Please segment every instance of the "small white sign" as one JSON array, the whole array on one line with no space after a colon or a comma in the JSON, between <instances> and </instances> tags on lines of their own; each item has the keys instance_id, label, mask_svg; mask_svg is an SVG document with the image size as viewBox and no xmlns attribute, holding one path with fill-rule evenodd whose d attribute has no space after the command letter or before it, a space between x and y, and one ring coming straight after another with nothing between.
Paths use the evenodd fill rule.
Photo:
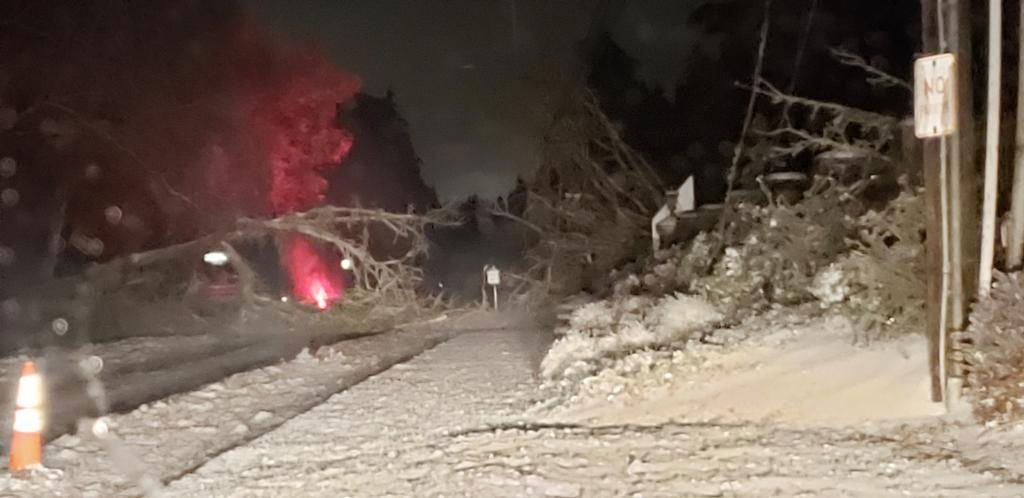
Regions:
<instances>
[{"instance_id":1,"label":"small white sign","mask_svg":"<svg viewBox=\"0 0 1024 498\"><path fill-rule=\"evenodd\" d=\"M930 138L950 135L957 130L957 105L956 58L952 53L918 58L915 62L915 104L915 135L919 138Z\"/></svg>"},{"instance_id":2,"label":"small white sign","mask_svg":"<svg viewBox=\"0 0 1024 498\"><path fill-rule=\"evenodd\" d=\"M500 272L497 268L489 267L486 271L486 280L488 285L496 286L501 284L501 277Z\"/></svg>"},{"instance_id":3,"label":"small white sign","mask_svg":"<svg viewBox=\"0 0 1024 498\"><path fill-rule=\"evenodd\" d=\"M692 174L679 188L677 192L676 203L674 211L677 214L692 211L695 209L694 177Z\"/></svg>"}]
</instances>

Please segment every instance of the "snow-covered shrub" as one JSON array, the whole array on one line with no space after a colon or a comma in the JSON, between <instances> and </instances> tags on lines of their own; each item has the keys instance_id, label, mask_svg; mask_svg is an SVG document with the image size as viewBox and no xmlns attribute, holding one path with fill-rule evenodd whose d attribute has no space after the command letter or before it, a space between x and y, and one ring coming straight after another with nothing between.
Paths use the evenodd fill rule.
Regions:
<instances>
[{"instance_id":1,"label":"snow-covered shrub","mask_svg":"<svg viewBox=\"0 0 1024 498\"><path fill-rule=\"evenodd\" d=\"M564 335L555 341L541 364L540 373L545 379L574 381L594 373L637 351L666 347L685 342L697 334L713 327L724 318L714 307L699 297L676 295L655 300L637 297L592 303L576 310L570 319L572 325ZM596 327L597 323L606 326Z\"/></svg>"},{"instance_id":2,"label":"snow-covered shrub","mask_svg":"<svg viewBox=\"0 0 1024 498\"><path fill-rule=\"evenodd\" d=\"M833 263L818 273L815 277L809 290L811 294L817 298L823 307L827 307L841 303L846 300L849 294L849 288L844 274L842 268L839 264Z\"/></svg>"},{"instance_id":3,"label":"snow-covered shrub","mask_svg":"<svg viewBox=\"0 0 1024 498\"><path fill-rule=\"evenodd\" d=\"M649 319L654 325L654 329L658 342L665 344L686 341L696 332L702 331L722 321L724 317L718 310L706 301L698 297L678 294L661 300L651 313Z\"/></svg>"},{"instance_id":4,"label":"snow-covered shrub","mask_svg":"<svg viewBox=\"0 0 1024 498\"><path fill-rule=\"evenodd\" d=\"M975 413L980 420L1002 422L1024 419L1024 277L1021 273L1005 274L996 272L995 283L989 297L975 305L971 315L968 331L967 360L970 365L968 381Z\"/></svg>"},{"instance_id":5,"label":"snow-covered shrub","mask_svg":"<svg viewBox=\"0 0 1024 498\"><path fill-rule=\"evenodd\" d=\"M609 329L615 322L613 311L609 308L605 302L596 302L586 304L578 308L571 314L569 322L571 329L590 333L597 331Z\"/></svg>"},{"instance_id":6,"label":"snow-covered shrub","mask_svg":"<svg viewBox=\"0 0 1024 498\"><path fill-rule=\"evenodd\" d=\"M617 307L622 314L642 314L656 302L652 298L645 296L630 296L620 301L619 300Z\"/></svg>"},{"instance_id":7,"label":"snow-covered shrub","mask_svg":"<svg viewBox=\"0 0 1024 498\"><path fill-rule=\"evenodd\" d=\"M588 367L594 366L591 362L599 358L597 341L593 338L576 331L571 332L558 339L551 348L541 364L541 375L545 378L552 378L558 376L574 377L581 374L589 374Z\"/></svg>"},{"instance_id":8,"label":"snow-covered shrub","mask_svg":"<svg viewBox=\"0 0 1024 498\"><path fill-rule=\"evenodd\" d=\"M850 214L860 207L844 188L835 186L828 180L820 179L803 200L795 205L762 206L743 204L736 206L735 220L728 227L726 237L727 247L709 275L695 279L691 291L704 297L724 311L730 317L737 320L763 310L772 304L792 305L814 300L813 289L815 276L846 250L845 238L850 230Z\"/></svg>"},{"instance_id":9,"label":"snow-covered shrub","mask_svg":"<svg viewBox=\"0 0 1024 498\"><path fill-rule=\"evenodd\" d=\"M841 303L833 303L852 316L859 317L862 324L874 335L890 335L923 331L923 325L926 294L924 248L925 213L921 194L907 190L880 211L871 211L858 218L855 224L856 230L849 239L850 252L839 260L833 270L842 276L836 286L844 288L847 298Z\"/></svg>"},{"instance_id":10,"label":"snow-covered shrub","mask_svg":"<svg viewBox=\"0 0 1024 498\"><path fill-rule=\"evenodd\" d=\"M618 341L615 345L615 350L622 351L632 351L642 349L656 344L658 337L645 323L637 320L633 320L622 325L615 337Z\"/></svg>"}]
</instances>

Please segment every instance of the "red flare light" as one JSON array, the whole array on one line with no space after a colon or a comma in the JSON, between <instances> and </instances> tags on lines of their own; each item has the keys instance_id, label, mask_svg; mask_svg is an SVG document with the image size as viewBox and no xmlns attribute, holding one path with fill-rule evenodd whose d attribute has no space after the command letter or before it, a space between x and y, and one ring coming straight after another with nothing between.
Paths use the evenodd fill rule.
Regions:
<instances>
[{"instance_id":1,"label":"red flare light","mask_svg":"<svg viewBox=\"0 0 1024 498\"><path fill-rule=\"evenodd\" d=\"M316 303L319 310L326 310L328 306L328 295L321 281L314 281L310 292Z\"/></svg>"},{"instance_id":2,"label":"red flare light","mask_svg":"<svg viewBox=\"0 0 1024 498\"><path fill-rule=\"evenodd\" d=\"M295 235L284 240L285 254L285 262L291 276L293 292L300 301L315 306L321 310L325 310L342 297L344 289L344 282L337 272L329 262L338 257L319 251L308 239Z\"/></svg>"}]
</instances>

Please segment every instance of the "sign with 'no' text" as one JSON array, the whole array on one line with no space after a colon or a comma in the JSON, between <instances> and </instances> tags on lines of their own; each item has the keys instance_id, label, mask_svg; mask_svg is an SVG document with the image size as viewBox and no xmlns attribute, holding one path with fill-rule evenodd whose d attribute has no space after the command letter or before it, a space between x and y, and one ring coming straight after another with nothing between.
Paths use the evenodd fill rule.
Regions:
<instances>
[{"instance_id":1,"label":"sign with 'no' text","mask_svg":"<svg viewBox=\"0 0 1024 498\"><path fill-rule=\"evenodd\" d=\"M957 127L956 74L956 57L950 53L935 56L923 57L915 61L914 109L915 135L919 138L926 138L946 136L954 133Z\"/></svg>"}]
</instances>

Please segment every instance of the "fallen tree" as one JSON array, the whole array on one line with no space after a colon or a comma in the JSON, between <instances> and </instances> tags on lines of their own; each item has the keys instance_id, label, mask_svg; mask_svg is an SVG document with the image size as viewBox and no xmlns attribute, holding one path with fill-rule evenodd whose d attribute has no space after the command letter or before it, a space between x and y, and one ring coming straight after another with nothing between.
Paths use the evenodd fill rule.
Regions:
<instances>
[{"instance_id":1,"label":"fallen tree","mask_svg":"<svg viewBox=\"0 0 1024 498\"><path fill-rule=\"evenodd\" d=\"M543 160L526 185L526 209L520 215L500 206L493 211L495 215L519 221L532 232L534 243L528 253L529 266L524 275L542 284L545 291L563 294L608 288L608 276L610 271L642 250L649 236L648 229L650 216L659 208L665 194L660 178L643 156L624 141L620 127L605 115L594 94L586 93L575 97L554 122L545 139Z\"/></svg>"},{"instance_id":2,"label":"fallen tree","mask_svg":"<svg viewBox=\"0 0 1024 498\"><path fill-rule=\"evenodd\" d=\"M376 296L396 299L415 298L415 290L422 278L422 272L417 264L429 247L425 234L426 227L430 225L454 224L447 210L437 210L424 215L409 213L394 213L376 209L350 207L324 206L304 212L286 215L275 219L256 219L244 218L238 221L239 230L229 234L223 239L228 242L262 237L274 233L297 233L332 245L339 253L355 262L356 281L362 290L373 292ZM392 237L392 243L385 249L376 250L386 235Z\"/></svg>"},{"instance_id":3,"label":"fallen tree","mask_svg":"<svg viewBox=\"0 0 1024 498\"><path fill-rule=\"evenodd\" d=\"M326 331L340 328L327 323L353 315L348 332L367 332L389 328L395 320L414 319L442 304L438 300L416 294L423 273L417 266L428 247L424 231L428 225L454 223L445 209L424 214L394 213L373 209L325 206L272 219L240 218L232 229L209 234L196 240L126 256L95 265L75 277L43 283L21 301L33 309L22 313L23 329L39 331L30 342L19 346L73 345L138 336L201 335L216 330L244 330L247 320L273 312L287 321ZM282 234L296 234L330 245L342 256L355 261L356 285L347 291L344 310L324 314L280 302L279 297L266 292L267 286L241 249L241 245L274 238ZM186 301L190 284L202 262L202 254L214 250L224 250L239 280L240 298L226 305L221 315L201 316ZM49 329L53 320L64 320L71 333L52 334ZM332 342L327 338L318 338L316 343Z\"/></svg>"}]
</instances>

